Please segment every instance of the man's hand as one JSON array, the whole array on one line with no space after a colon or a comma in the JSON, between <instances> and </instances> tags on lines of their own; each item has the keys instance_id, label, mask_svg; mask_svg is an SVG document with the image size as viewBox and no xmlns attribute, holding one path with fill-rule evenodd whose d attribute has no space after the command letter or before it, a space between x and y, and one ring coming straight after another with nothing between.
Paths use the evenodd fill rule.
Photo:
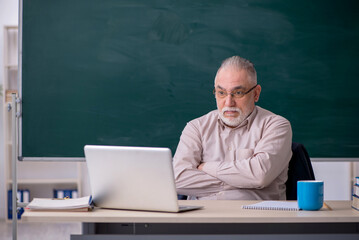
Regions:
<instances>
[{"instance_id":1,"label":"man's hand","mask_svg":"<svg viewBox=\"0 0 359 240\"><path fill-rule=\"evenodd\" d=\"M197 169L202 170L203 170L204 164L206 163L201 163L197 168Z\"/></svg>"}]
</instances>

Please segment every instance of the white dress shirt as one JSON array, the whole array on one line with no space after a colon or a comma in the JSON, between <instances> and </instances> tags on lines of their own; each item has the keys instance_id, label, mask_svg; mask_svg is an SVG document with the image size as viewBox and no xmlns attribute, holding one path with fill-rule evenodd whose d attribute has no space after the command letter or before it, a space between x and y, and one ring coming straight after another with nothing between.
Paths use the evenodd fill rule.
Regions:
<instances>
[{"instance_id":1,"label":"white dress shirt","mask_svg":"<svg viewBox=\"0 0 359 240\"><path fill-rule=\"evenodd\" d=\"M174 168L177 191L179 194L188 195L190 199L229 199L252 200L258 199L269 200L286 200L286 188L285 183L287 179L288 165L291 158L292 131L289 121L282 117L264 109L256 106L251 114L237 127L231 128L223 124L218 115L218 111L214 110L203 116L189 122L183 130L174 158ZM205 163L203 170L196 169L200 163Z\"/></svg>"}]
</instances>

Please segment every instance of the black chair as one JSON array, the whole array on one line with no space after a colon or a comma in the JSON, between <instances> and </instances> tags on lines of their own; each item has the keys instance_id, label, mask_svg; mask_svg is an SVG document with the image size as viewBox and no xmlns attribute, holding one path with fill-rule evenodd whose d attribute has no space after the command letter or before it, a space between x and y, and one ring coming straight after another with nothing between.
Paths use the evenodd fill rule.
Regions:
<instances>
[{"instance_id":1,"label":"black chair","mask_svg":"<svg viewBox=\"0 0 359 240\"><path fill-rule=\"evenodd\" d=\"M308 153L302 144L292 142L292 150L293 154L289 164L288 174L288 178L286 184L286 196L287 200L297 200L297 181L302 180L315 180L315 178L311 162Z\"/></svg>"}]
</instances>

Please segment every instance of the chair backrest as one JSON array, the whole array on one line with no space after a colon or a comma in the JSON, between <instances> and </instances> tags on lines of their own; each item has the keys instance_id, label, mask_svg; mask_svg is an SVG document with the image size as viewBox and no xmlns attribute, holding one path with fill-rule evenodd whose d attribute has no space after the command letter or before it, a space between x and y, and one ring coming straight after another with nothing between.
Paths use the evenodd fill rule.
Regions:
<instances>
[{"instance_id":1,"label":"chair backrest","mask_svg":"<svg viewBox=\"0 0 359 240\"><path fill-rule=\"evenodd\" d=\"M287 200L297 200L297 181L302 180L315 180L315 178L311 162L308 153L302 144L292 142L292 150L293 154L289 164L288 174L288 178L286 184L286 194Z\"/></svg>"}]
</instances>

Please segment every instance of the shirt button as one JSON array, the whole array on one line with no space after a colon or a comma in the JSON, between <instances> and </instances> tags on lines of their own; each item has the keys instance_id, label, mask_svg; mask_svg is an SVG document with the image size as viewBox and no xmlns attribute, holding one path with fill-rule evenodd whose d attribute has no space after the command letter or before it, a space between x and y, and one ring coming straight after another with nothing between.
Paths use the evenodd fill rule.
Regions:
<instances>
[{"instance_id":1,"label":"shirt button","mask_svg":"<svg viewBox=\"0 0 359 240\"><path fill-rule=\"evenodd\" d=\"M230 151L233 149L230 147L227 149Z\"/></svg>"}]
</instances>

